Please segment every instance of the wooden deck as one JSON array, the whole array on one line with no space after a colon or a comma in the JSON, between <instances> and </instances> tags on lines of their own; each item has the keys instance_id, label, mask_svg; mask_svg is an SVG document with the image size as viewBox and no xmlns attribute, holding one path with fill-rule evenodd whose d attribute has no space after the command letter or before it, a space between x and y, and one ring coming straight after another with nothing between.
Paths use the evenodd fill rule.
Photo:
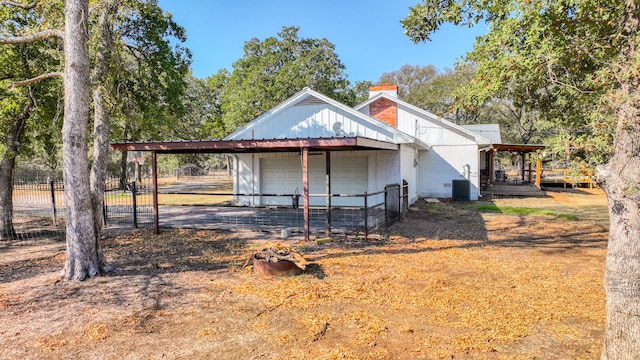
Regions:
<instances>
[{"instance_id":1,"label":"wooden deck","mask_svg":"<svg viewBox=\"0 0 640 360\"><path fill-rule=\"evenodd\" d=\"M570 169L543 169L541 173L541 185L555 186L562 185L564 188L569 187L584 186L589 188L593 188L593 172L586 170L578 176L572 175Z\"/></svg>"},{"instance_id":2,"label":"wooden deck","mask_svg":"<svg viewBox=\"0 0 640 360\"><path fill-rule=\"evenodd\" d=\"M492 185L488 186L486 190L481 190L482 199L489 199L503 197L542 197L546 196L546 192L537 187L533 184L519 184L503 182L497 182Z\"/></svg>"}]
</instances>

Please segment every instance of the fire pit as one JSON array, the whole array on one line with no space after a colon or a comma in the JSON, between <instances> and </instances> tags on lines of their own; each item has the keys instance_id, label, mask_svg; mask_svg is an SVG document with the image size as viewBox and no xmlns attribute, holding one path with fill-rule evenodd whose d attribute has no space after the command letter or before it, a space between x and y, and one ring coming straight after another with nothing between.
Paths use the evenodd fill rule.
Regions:
<instances>
[{"instance_id":1,"label":"fire pit","mask_svg":"<svg viewBox=\"0 0 640 360\"><path fill-rule=\"evenodd\" d=\"M264 248L252 255L251 260L253 260L253 269L256 274L274 276L295 275L301 273L306 267L308 263L300 253L296 250L287 245L279 244L275 244Z\"/></svg>"}]
</instances>

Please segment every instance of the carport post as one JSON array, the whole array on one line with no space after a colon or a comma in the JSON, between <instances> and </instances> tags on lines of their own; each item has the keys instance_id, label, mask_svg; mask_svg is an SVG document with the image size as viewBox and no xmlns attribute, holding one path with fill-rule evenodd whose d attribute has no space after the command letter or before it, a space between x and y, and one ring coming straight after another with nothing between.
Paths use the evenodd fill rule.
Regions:
<instances>
[{"instance_id":1,"label":"carport post","mask_svg":"<svg viewBox=\"0 0 640 360\"><path fill-rule=\"evenodd\" d=\"M325 157L326 163L325 162L326 178L326 237L331 237L331 172L330 168L331 168L330 152L328 149L325 153Z\"/></svg>"},{"instance_id":2,"label":"carport post","mask_svg":"<svg viewBox=\"0 0 640 360\"><path fill-rule=\"evenodd\" d=\"M302 164L303 186L303 197L304 205L303 209L304 219L304 240L307 241L309 240L309 234L310 230L309 223L309 180L308 167L309 149L306 147L302 149Z\"/></svg>"},{"instance_id":3,"label":"carport post","mask_svg":"<svg viewBox=\"0 0 640 360\"><path fill-rule=\"evenodd\" d=\"M539 189L541 186L541 166L542 166L540 157L538 157L536 163L536 185Z\"/></svg>"},{"instance_id":4,"label":"carport post","mask_svg":"<svg viewBox=\"0 0 640 360\"><path fill-rule=\"evenodd\" d=\"M152 176L153 194L152 198L153 206L153 227L155 235L159 234L159 222L158 201L158 185L157 176L158 178L157 170L157 166L156 151L152 151Z\"/></svg>"},{"instance_id":5,"label":"carport post","mask_svg":"<svg viewBox=\"0 0 640 360\"><path fill-rule=\"evenodd\" d=\"M522 162L521 163L521 178L523 184L525 181L525 160L526 162L525 156L525 152L520 152L519 154L521 158Z\"/></svg>"},{"instance_id":6,"label":"carport post","mask_svg":"<svg viewBox=\"0 0 640 360\"><path fill-rule=\"evenodd\" d=\"M531 183L532 181L532 157L531 153L528 153L528 182Z\"/></svg>"},{"instance_id":7,"label":"carport post","mask_svg":"<svg viewBox=\"0 0 640 360\"><path fill-rule=\"evenodd\" d=\"M488 151L489 157L489 165L488 174L489 184L493 184L495 181L494 163L495 159L495 150L492 149Z\"/></svg>"}]
</instances>

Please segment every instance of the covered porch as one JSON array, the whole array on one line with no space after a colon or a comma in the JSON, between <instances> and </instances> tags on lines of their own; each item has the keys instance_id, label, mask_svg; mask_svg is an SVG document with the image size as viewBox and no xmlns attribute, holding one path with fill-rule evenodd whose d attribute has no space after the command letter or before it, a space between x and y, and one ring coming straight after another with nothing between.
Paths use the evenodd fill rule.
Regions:
<instances>
[{"instance_id":1,"label":"covered porch","mask_svg":"<svg viewBox=\"0 0 640 360\"><path fill-rule=\"evenodd\" d=\"M489 186L501 182L505 182L509 184L533 184L540 189L541 185L540 181L541 177L542 166L540 158L535 159L535 170L534 168L532 154L544 149L546 145L510 144L494 144L487 150L485 168L487 171L484 175L483 187ZM518 154L519 158L521 159L517 177L497 176L497 172L495 168L495 155L499 152L506 152Z\"/></svg>"}]
</instances>

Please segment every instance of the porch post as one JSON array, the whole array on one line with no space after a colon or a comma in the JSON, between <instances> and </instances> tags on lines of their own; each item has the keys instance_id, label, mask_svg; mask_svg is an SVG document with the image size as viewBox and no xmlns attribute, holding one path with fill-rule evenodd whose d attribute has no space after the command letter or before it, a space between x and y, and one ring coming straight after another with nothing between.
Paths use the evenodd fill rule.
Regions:
<instances>
[{"instance_id":1,"label":"porch post","mask_svg":"<svg viewBox=\"0 0 640 360\"><path fill-rule=\"evenodd\" d=\"M331 237L331 153L328 149L325 153L325 157L326 187L326 237Z\"/></svg>"},{"instance_id":2,"label":"porch post","mask_svg":"<svg viewBox=\"0 0 640 360\"><path fill-rule=\"evenodd\" d=\"M157 176L158 178L157 169L157 164L156 151L152 151L152 178L153 194L152 198L153 206L153 227L155 235L159 234L159 222L158 201L158 185Z\"/></svg>"},{"instance_id":3,"label":"porch post","mask_svg":"<svg viewBox=\"0 0 640 360\"><path fill-rule=\"evenodd\" d=\"M494 171L495 151L493 149L488 152L489 154L489 163L488 170L489 184L493 184L495 180Z\"/></svg>"},{"instance_id":4,"label":"porch post","mask_svg":"<svg viewBox=\"0 0 640 360\"><path fill-rule=\"evenodd\" d=\"M303 198L304 204L303 208L304 220L304 240L307 241L309 240L310 227L309 224L309 182L308 165L309 149L305 147L302 150L302 164L303 186Z\"/></svg>"},{"instance_id":5,"label":"porch post","mask_svg":"<svg viewBox=\"0 0 640 360\"><path fill-rule=\"evenodd\" d=\"M537 158L536 167L536 186L539 188L541 188L541 168L542 166L540 157Z\"/></svg>"},{"instance_id":6,"label":"porch post","mask_svg":"<svg viewBox=\"0 0 640 360\"><path fill-rule=\"evenodd\" d=\"M528 176L528 182L531 183L532 181L532 154L530 153L528 153L528 165L529 169Z\"/></svg>"},{"instance_id":7,"label":"porch post","mask_svg":"<svg viewBox=\"0 0 640 360\"><path fill-rule=\"evenodd\" d=\"M524 152L521 152L519 153L522 160L521 163L521 178L523 184L525 181L525 161L526 161Z\"/></svg>"}]
</instances>

